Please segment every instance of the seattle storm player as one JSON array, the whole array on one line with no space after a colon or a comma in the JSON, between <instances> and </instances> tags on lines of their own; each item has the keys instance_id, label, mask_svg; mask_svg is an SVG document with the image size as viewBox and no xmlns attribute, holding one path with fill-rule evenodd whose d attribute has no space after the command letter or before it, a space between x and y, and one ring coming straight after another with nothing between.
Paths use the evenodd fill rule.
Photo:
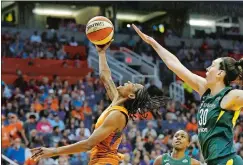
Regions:
<instances>
[{"instance_id":1,"label":"seattle storm player","mask_svg":"<svg viewBox=\"0 0 243 165\"><path fill-rule=\"evenodd\" d=\"M190 137L188 133L183 130L180 130L175 133L175 134L172 141L172 145L173 149L172 153L167 153L157 157L153 165L200 165L200 162L194 159L187 155L185 155L185 152L189 145L190 141Z\"/></svg>"},{"instance_id":2,"label":"seattle storm player","mask_svg":"<svg viewBox=\"0 0 243 165\"><path fill-rule=\"evenodd\" d=\"M227 57L219 58L213 61L211 66L207 69L206 78L201 77L193 73L183 66L176 56L172 54L164 48L152 38L143 33L134 25L132 26L138 34L144 41L152 46L166 65L171 70L179 77L193 88L197 92L200 94L202 101L197 115L199 140L204 158L208 165L243 165L243 161L241 157L237 155L234 147L233 136L233 130L237 119L243 106L243 90L233 89L230 87L230 83L238 78L243 79L243 58L237 62L234 58Z\"/></svg>"}]
</instances>

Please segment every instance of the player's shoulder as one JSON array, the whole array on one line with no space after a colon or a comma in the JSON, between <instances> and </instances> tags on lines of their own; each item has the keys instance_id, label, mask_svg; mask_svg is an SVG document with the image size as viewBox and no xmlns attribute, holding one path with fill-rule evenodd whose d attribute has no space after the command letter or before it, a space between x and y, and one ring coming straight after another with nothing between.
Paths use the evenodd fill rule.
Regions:
<instances>
[{"instance_id":1,"label":"player's shoulder","mask_svg":"<svg viewBox=\"0 0 243 165\"><path fill-rule=\"evenodd\" d=\"M191 158L191 165L200 165L200 162L198 160Z\"/></svg>"},{"instance_id":2,"label":"player's shoulder","mask_svg":"<svg viewBox=\"0 0 243 165\"><path fill-rule=\"evenodd\" d=\"M123 124L120 123L124 123L125 125L126 121L126 116L122 113L119 111L111 111L107 116L106 118L105 116L104 123L105 123L109 125L110 124L114 125L112 126L117 126L121 127L122 125L122 129L124 127Z\"/></svg>"},{"instance_id":3,"label":"player's shoulder","mask_svg":"<svg viewBox=\"0 0 243 165\"><path fill-rule=\"evenodd\" d=\"M158 156L155 160L153 165L161 165L162 164L162 160L164 155L165 154Z\"/></svg>"}]
</instances>

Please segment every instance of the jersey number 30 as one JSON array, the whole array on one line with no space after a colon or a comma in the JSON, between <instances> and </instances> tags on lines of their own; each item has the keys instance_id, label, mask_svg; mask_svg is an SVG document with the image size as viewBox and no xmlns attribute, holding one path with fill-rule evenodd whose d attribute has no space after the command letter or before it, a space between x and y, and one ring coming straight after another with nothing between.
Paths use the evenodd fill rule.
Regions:
<instances>
[{"instance_id":1,"label":"jersey number 30","mask_svg":"<svg viewBox=\"0 0 243 165\"><path fill-rule=\"evenodd\" d=\"M206 125L207 119L208 109L203 110L205 109L200 109L199 113L200 113L199 125L202 126Z\"/></svg>"}]
</instances>

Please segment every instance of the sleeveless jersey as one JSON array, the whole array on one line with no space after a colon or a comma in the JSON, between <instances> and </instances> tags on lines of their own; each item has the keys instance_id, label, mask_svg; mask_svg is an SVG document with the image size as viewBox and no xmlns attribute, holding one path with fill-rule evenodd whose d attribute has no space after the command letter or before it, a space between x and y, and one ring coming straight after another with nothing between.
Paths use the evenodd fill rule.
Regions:
<instances>
[{"instance_id":1,"label":"sleeveless jersey","mask_svg":"<svg viewBox=\"0 0 243 165\"><path fill-rule=\"evenodd\" d=\"M191 157L190 157L187 155L185 155L182 159L178 159L177 161L177 159L173 159L168 152L166 155L165 153L162 157L162 164L160 165L191 165Z\"/></svg>"},{"instance_id":2,"label":"sleeveless jersey","mask_svg":"<svg viewBox=\"0 0 243 165\"><path fill-rule=\"evenodd\" d=\"M121 156L117 151L122 139L122 132L113 132L104 140L96 145L94 148L92 148L90 155L90 160L89 165L102 164L106 165L107 164L118 165L119 161L121 158ZM95 130L96 129L101 126L105 119L109 114L112 111L117 110L123 113L127 116L127 120L128 118L128 112L124 107L118 106L112 106L103 112L100 117L99 117L95 126Z\"/></svg>"},{"instance_id":3,"label":"sleeveless jersey","mask_svg":"<svg viewBox=\"0 0 243 165\"><path fill-rule=\"evenodd\" d=\"M197 115L198 129L198 133L199 141L201 146L202 152L206 162L218 159L227 156L234 154L235 152L233 141L233 129L236 123L237 118L239 117L240 111L235 111L225 110L220 107L220 103L223 98L232 88L230 87L225 87L224 89L214 96L210 96L210 90L208 89L204 94L201 99L201 104L198 111Z\"/></svg>"}]
</instances>

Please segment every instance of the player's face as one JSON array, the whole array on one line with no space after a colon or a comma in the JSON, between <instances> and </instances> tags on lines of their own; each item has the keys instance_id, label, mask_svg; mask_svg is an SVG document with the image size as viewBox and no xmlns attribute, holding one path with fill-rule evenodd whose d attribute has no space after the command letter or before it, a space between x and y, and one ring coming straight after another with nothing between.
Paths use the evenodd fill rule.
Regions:
<instances>
[{"instance_id":1,"label":"player's face","mask_svg":"<svg viewBox=\"0 0 243 165\"><path fill-rule=\"evenodd\" d=\"M207 84L208 88L209 87L213 85L217 83L215 82L222 81L223 81L223 76L224 78L225 73L224 71L219 69L220 67L220 63L223 61L221 60L223 59L219 58L215 60L214 60L211 65L211 66L207 68L206 76Z\"/></svg>"},{"instance_id":2,"label":"player's face","mask_svg":"<svg viewBox=\"0 0 243 165\"><path fill-rule=\"evenodd\" d=\"M174 136L173 139L172 144L173 148L177 149L178 150L184 150L188 147L189 143L189 139L188 135L185 131L181 130L179 131L177 131Z\"/></svg>"},{"instance_id":3,"label":"player's face","mask_svg":"<svg viewBox=\"0 0 243 165\"><path fill-rule=\"evenodd\" d=\"M119 93L122 97L131 99L135 99L135 94L137 90L138 92L138 90L143 88L143 85L139 84L135 84L130 82L129 80L127 83L126 83L122 86L117 87L117 89Z\"/></svg>"}]
</instances>

